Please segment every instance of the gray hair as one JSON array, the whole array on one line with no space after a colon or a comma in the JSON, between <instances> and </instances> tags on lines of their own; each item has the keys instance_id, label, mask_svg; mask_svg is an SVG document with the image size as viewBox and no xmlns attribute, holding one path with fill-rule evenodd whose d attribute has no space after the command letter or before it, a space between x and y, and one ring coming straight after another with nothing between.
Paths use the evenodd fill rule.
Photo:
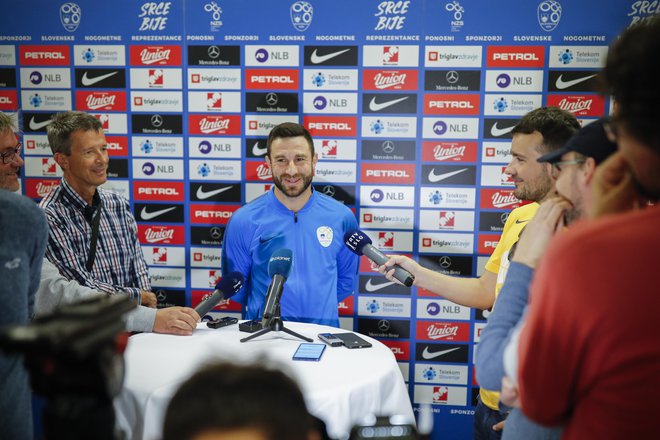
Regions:
<instances>
[{"instance_id":1,"label":"gray hair","mask_svg":"<svg viewBox=\"0 0 660 440\"><path fill-rule=\"evenodd\" d=\"M51 123L47 127L47 133L49 144L53 154L60 153L69 156L71 153L71 148L70 135L74 132L79 130L84 132L91 131L98 132L102 130L102 124L97 118L87 113L76 111L66 111L68 112L59 113L54 116Z\"/></svg>"}]
</instances>

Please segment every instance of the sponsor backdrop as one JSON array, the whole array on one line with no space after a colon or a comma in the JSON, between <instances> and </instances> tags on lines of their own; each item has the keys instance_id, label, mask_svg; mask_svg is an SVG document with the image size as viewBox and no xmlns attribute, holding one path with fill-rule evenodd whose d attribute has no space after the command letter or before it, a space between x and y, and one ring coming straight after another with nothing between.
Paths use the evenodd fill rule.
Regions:
<instances>
[{"instance_id":1,"label":"sponsor backdrop","mask_svg":"<svg viewBox=\"0 0 660 440\"><path fill-rule=\"evenodd\" d=\"M38 200L55 186L61 173L50 156L45 130L53 113L73 109L90 112L103 121L111 157L108 187L128 197L139 225L140 238L160 305L196 305L221 277L220 250L224 229L233 212L271 187L270 171L264 162L266 136L274 125L288 120L302 123L312 132L319 158L314 188L349 205L375 244L385 252L409 254L434 270L457 276L478 276L496 244L509 210L522 204L512 194L513 184L503 171L510 158L511 129L522 114L542 105L560 106L587 123L607 113L611 103L594 92L595 77L607 57L608 45L622 28L658 12L657 2L587 0L580 3L554 0L486 2L471 0L377 1L308 1L226 0L63 2L29 0L4 5L8 19L0 32L0 111L21 111L25 163L22 192ZM359 292L339 305L343 326L377 338L392 348L408 384L413 403L433 403L437 438L469 438L477 388L472 363L487 313L460 306L416 288L409 289L386 281L366 260L360 263ZM240 309L234 304L216 312L239 315Z\"/></svg>"}]
</instances>

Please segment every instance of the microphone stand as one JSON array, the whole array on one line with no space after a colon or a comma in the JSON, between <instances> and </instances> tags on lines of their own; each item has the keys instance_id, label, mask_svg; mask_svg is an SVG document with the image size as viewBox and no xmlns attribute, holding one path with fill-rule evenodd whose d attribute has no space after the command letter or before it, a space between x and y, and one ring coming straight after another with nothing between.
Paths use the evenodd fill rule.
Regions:
<instances>
[{"instance_id":1,"label":"microphone stand","mask_svg":"<svg viewBox=\"0 0 660 440\"><path fill-rule=\"evenodd\" d=\"M273 316L267 324L263 329L247 337L240 340L240 342L246 342L265 334L272 332L283 332L308 342L313 342L313 339L304 336L284 327L284 323L281 318L280 305L278 302L275 312Z\"/></svg>"}]
</instances>

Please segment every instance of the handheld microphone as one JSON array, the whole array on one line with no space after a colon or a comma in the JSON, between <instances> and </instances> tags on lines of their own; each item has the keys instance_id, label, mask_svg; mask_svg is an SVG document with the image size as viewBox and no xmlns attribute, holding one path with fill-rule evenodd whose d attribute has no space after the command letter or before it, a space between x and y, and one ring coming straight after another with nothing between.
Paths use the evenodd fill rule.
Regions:
<instances>
[{"instance_id":1,"label":"handheld microphone","mask_svg":"<svg viewBox=\"0 0 660 440\"><path fill-rule=\"evenodd\" d=\"M284 284L290 273L292 262L292 250L284 248L275 251L271 256L268 266L268 274L272 279L267 291L266 299L264 306L262 320L262 325L265 327L269 325L271 320L276 316L279 306Z\"/></svg>"},{"instance_id":2,"label":"handheld microphone","mask_svg":"<svg viewBox=\"0 0 660 440\"><path fill-rule=\"evenodd\" d=\"M201 318L204 316L219 303L222 299L228 299L235 295L243 286L244 278L242 274L238 272L232 272L222 277L222 278L217 284L213 293L213 294L201 302L194 308Z\"/></svg>"},{"instance_id":3,"label":"handheld microphone","mask_svg":"<svg viewBox=\"0 0 660 440\"><path fill-rule=\"evenodd\" d=\"M344 236L345 245L353 252L360 256L364 255L372 261L380 266L390 259L377 248L373 246L370 238L363 232L359 230L354 230L352 231L348 231ZM394 265L394 278L401 282L403 284L408 287L412 286L415 277L409 272L397 265Z\"/></svg>"}]
</instances>

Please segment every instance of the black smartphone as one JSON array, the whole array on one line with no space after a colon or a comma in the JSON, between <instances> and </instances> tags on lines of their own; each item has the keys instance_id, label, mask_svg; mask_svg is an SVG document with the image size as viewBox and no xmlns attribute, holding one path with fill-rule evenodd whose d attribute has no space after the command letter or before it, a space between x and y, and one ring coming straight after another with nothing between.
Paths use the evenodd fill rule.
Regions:
<instances>
[{"instance_id":1,"label":"black smartphone","mask_svg":"<svg viewBox=\"0 0 660 440\"><path fill-rule=\"evenodd\" d=\"M335 333L333 335L343 341L345 346L350 349L359 348L367 348L372 347L372 344L353 333Z\"/></svg>"},{"instance_id":2,"label":"black smartphone","mask_svg":"<svg viewBox=\"0 0 660 440\"><path fill-rule=\"evenodd\" d=\"M221 318L215 319L208 321L207 322L207 327L216 329L234 324L238 322L238 319L234 317L225 317Z\"/></svg>"}]
</instances>

